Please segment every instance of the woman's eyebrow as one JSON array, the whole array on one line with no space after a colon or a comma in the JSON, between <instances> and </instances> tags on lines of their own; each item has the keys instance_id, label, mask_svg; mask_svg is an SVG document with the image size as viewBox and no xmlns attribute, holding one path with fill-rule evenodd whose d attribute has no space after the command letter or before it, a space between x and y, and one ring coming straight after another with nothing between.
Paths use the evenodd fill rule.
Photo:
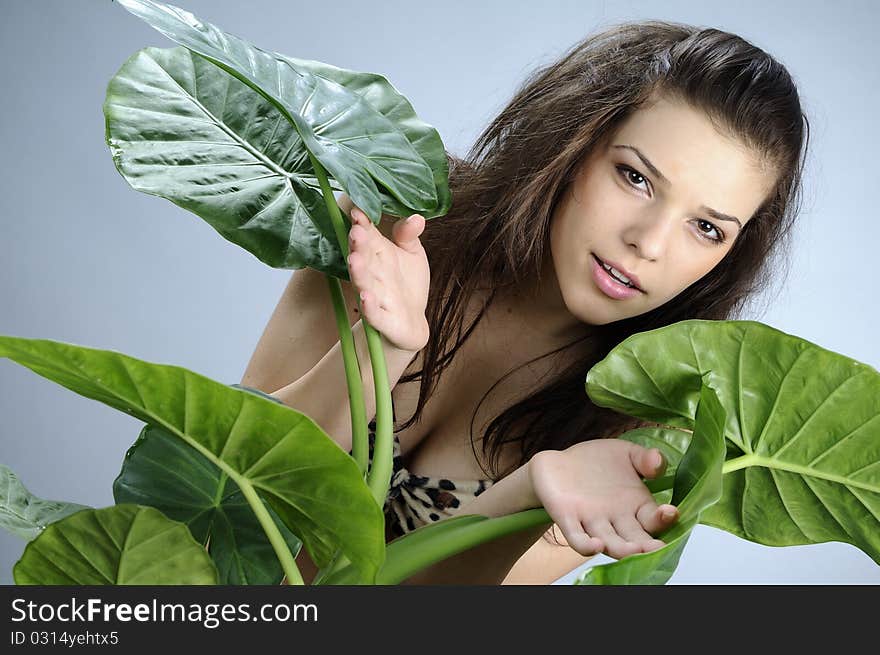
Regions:
<instances>
[{"instance_id":1,"label":"woman's eyebrow","mask_svg":"<svg viewBox=\"0 0 880 655\"><path fill-rule=\"evenodd\" d=\"M653 175L668 185L671 184L668 180L639 149L634 146L625 144L611 146L614 148L632 150ZM734 216L728 215L703 205L700 208L713 218L717 220L735 222L742 230L742 224L740 220Z\"/></svg>"}]
</instances>

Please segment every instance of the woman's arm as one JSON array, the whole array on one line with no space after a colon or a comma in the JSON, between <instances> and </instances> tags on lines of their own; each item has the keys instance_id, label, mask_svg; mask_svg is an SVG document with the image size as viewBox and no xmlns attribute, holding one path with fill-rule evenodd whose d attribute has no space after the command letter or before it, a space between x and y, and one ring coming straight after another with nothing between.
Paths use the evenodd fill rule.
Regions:
<instances>
[{"instance_id":1,"label":"woman's arm","mask_svg":"<svg viewBox=\"0 0 880 655\"><path fill-rule=\"evenodd\" d=\"M259 340L242 378L241 384L271 393L299 379L315 366L338 340L338 335L328 282L324 274L314 269L306 268L294 271L278 303ZM356 291L349 281L340 280L350 325L354 325L359 319Z\"/></svg>"},{"instance_id":2,"label":"woman's arm","mask_svg":"<svg viewBox=\"0 0 880 655\"><path fill-rule=\"evenodd\" d=\"M498 585L503 581L517 561L553 523L551 522L509 535L481 545L437 563L406 579L402 584L430 585L443 584L476 585ZM529 469L531 460L510 474L498 481L460 509L456 515L478 514L490 517L498 517L541 506L530 480Z\"/></svg>"},{"instance_id":3,"label":"woman's arm","mask_svg":"<svg viewBox=\"0 0 880 655\"><path fill-rule=\"evenodd\" d=\"M568 545L555 523L551 537L542 536L520 557L503 580L502 585L548 585L563 577L590 560L593 556L580 554Z\"/></svg>"},{"instance_id":4,"label":"woman's arm","mask_svg":"<svg viewBox=\"0 0 880 655\"><path fill-rule=\"evenodd\" d=\"M271 393L276 398L310 417L347 452L352 448L351 416L341 343L338 341L314 367L297 380ZM358 320L352 329L353 336L360 368L363 396L368 420L372 420L376 413L375 389L366 336L362 321ZM400 350L390 344L380 335L385 357L389 385L393 389L401 376L418 352Z\"/></svg>"},{"instance_id":5,"label":"woman's arm","mask_svg":"<svg viewBox=\"0 0 880 655\"><path fill-rule=\"evenodd\" d=\"M650 552L665 545L653 535L660 534L678 519L678 509L671 504L657 505L643 479L656 478L665 471L665 461L660 451L619 439L596 439L578 443L562 451L546 450L538 452L527 463L496 483L460 510L459 514L483 514L491 518L543 506L551 519L546 523L479 546L434 565L407 580L411 584L501 584L519 559L553 523L558 524L567 543L583 557L603 552L616 559L642 552ZM556 580L558 568L551 573Z\"/></svg>"}]
</instances>

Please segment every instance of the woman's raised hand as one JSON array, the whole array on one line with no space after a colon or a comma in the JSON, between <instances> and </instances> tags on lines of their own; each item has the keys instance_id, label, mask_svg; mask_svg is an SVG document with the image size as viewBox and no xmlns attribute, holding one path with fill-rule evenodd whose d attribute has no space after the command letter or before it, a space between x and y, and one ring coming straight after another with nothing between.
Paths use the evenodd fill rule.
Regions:
<instances>
[{"instance_id":1,"label":"woman's raised hand","mask_svg":"<svg viewBox=\"0 0 880 655\"><path fill-rule=\"evenodd\" d=\"M529 475L535 495L561 530L569 545L580 554L587 556L602 552L616 559L643 552L649 552L664 546L664 542L654 537L678 520L678 509L672 504L657 505L642 478L653 478L663 474L666 464L661 452L655 448L651 449L623 440L610 438L581 442L561 451L550 450L538 452L529 462Z\"/></svg>"},{"instance_id":2,"label":"woman's raised hand","mask_svg":"<svg viewBox=\"0 0 880 655\"><path fill-rule=\"evenodd\" d=\"M351 281L359 293L363 315L369 324L379 331L389 344L403 351L416 352L426 346L429 336L429 328L425 314L428 296L430 275L427 257L419 238L425 228L425 218L418 214L396 221L392 229L393 240L387 239L359 208L353 207L350 214L352 226L349 232L349 247L348 268Z\"/></svg>"}]
</instances>

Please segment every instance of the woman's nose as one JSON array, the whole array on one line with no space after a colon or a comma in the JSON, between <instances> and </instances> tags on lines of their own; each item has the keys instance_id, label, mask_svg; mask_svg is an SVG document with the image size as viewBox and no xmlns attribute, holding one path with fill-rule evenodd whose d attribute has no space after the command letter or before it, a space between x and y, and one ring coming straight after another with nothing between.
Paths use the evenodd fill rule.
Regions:
<instances>
[{"instance_id":1,"label":"woman's nose","mask_svg":"<svg viewBox=\"0 0 880 655\"><path fill-rule=\"evenodd\" d=\"M672 212L655 211L641 214L633 218L631 223L624 229L623 237L627 246L633 248L641 258L651 261L658 261L667 252L676 222Z\"/></svg>"}]
</instances>

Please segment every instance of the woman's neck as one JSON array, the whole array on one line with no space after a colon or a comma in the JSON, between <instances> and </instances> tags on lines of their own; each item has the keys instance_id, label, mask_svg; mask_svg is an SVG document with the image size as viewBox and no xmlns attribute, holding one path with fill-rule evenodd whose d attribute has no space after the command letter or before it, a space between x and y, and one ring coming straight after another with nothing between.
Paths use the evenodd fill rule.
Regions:
<instances>
[{"instance_id":1,"label":"woman's neck","mask_svg":"<svg viewBox=\"0 0 880 655\"><path fill-rule=\"evenodd\" d=\"M558 284L549 249L547 249L540 281L535 277L529 284L499 290L490 310L494 309L500 317L513 325L514 329L522 333L523 338L534 339L551 349L573 342L589 334L590 326L580 321L568 310Z\"/></svg>"},{"instance_id":2,"label":"woman's neck","mask_svg":"<svg viewBox=\"0 0 880 655\"><path fill-rule=\"evenodd\" d=\"M532 289L498 290L483 319L492 339L502 350L506 350L511 361L525 355L527 359L551 352L584 339L590 332L590 326L579 321L570 314L559 296L558 304L550 293ZM565 350L565 357L571 356L572 350Z\"/></svg>"}]
</instances>

